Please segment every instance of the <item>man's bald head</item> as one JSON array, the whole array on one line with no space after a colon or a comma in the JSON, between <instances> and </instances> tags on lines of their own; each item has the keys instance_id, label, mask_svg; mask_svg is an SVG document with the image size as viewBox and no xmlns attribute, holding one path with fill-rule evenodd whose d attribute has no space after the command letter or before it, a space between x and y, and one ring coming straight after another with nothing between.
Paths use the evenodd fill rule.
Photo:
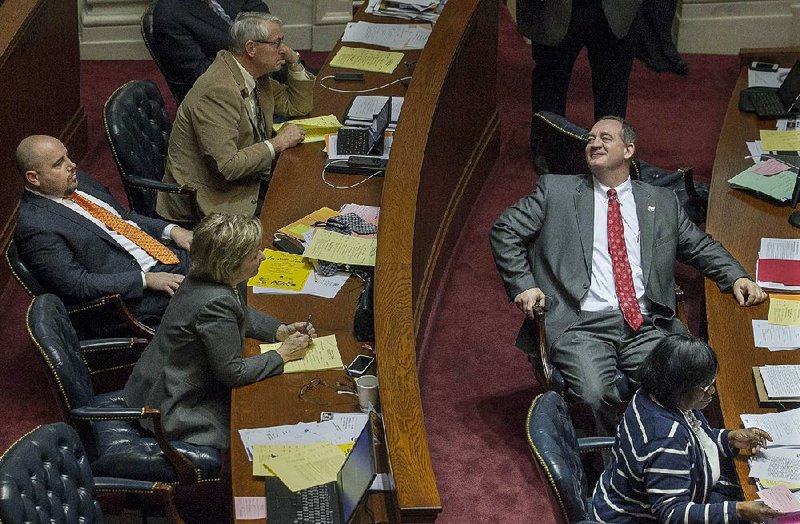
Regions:
<instances>
[{"instance_id":1,"label":"man's bald head","mask_svg":"<svg viewBox=\"0 0 800 524\"><path fill-rule=\"evenodd\" d=\"M33 135L22 140L16 151L16 163L19 171L27 188L49 196L63 197L75 191L77 187L76 165L69 159L66 147L56 138L44 135Z\"/></svg>"},{"instance_id":2,"label":"man's bald head","mask_svg":"<svg viewBox=\"0 0 800 524\"><path fill-rule=\"evenodd\" d=\"M42 150L54 142L61 143L53 137L45 135L32 135L22 140L16 150L16 166L19 173L24 179L26 171L37 171L41 169L43 163Z\"/></svg>"}]
</instances>

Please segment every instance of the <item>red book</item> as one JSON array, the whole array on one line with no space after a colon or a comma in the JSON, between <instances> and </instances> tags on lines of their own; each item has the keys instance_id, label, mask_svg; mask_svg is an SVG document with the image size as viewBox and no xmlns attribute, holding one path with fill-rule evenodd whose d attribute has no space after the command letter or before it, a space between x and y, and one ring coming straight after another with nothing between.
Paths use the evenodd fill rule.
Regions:
<instances>
[{"instance_id":1,"label":"red book","mask_svg":"<svg viewBox=\"0 0 800 524\"><path fill-rule=\"evenodd\" d=\"M768 259L759 259L757 265L757 281L779 283L790 286L800 286L800 260Z\"/></svg>"}]
</instances>

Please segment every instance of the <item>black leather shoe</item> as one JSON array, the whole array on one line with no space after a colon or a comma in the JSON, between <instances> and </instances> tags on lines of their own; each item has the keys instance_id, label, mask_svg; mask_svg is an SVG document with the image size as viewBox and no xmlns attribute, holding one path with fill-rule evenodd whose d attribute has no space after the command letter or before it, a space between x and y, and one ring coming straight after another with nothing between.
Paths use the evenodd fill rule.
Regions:
<instances>
[{"instance_id":1,"label":"black leather shoe","mask_svg":"<svg viewBox=\"0 0 800 524\"><path fill-rule=\"evenodd\" d=\"M680 59L670 65L669 70L674 73L681 76L686 76L689 71L689 66L684 60Z\"/></svg>"}]
</instances>

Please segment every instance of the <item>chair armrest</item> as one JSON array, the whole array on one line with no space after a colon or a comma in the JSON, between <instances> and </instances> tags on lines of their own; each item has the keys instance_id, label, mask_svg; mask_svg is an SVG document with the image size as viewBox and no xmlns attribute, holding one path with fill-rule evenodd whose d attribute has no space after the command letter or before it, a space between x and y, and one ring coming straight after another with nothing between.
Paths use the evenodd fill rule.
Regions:
<instances>
[{"instance_id":1,"label":"chair armrest","mask_svg":"<svg viewBox=\"0 0 800 524\"><path fill-rule=\"evenodd\" d=\"M615 441L615 437L584 437L578 439L578 447L581 454L594 452L605 449L610 449L613 445Z\"/></svg>"},{"instance_id":2,"label":"chair armrest","mask_svg":"<svg viewBox=\"0 0 800 524\"><path fill-rule=\"evenodd\" d=\"M147 190L183 195L188 198L193 218L192 223L197 223L203 216L201 211L197 202L197 189L191 186L168 183L134 175L126 176L124 180L125 185Z\"/></svg>"},{"instance_id":3,"label":"chair armrest","mask_svg":"<svg viewBox=\"0 0 800 524\"><path fill-rule=\"evenodd\" d=\"M153 482L133 480L114 477L94 477L95 490L99 493L121 493L139 495L155 495L163 504L169 521L174 524L183 524L184 522L180 516L175 505L173 495L173 487L168 484L160 482Z\"/></svg>"},{"instance_id":4,"label":"chair armrest","mask_svg":"<svg viewBox=\"0 0 800 524\"><path fill-rule=\"evenodd\" d=\"M116 350L123 347L128 348L141 347L143 350L149 343L149 339L133 337L129 338L119 337L117 338L108 338L84 340L80 341L80 346L83 352L105 351Z\"/></svg>"},{"instance_id":5,"label":"chair armrest","mask_svg":"<svg viewBox=\"0 0 800 524\"><path fill-rule=\"evenodd\" d=\"M160 420L160 410L151 407L131 408L115 407L111 408L91 407L87 406L70 410L70 416L76 420L89 421L107 421L111 420L130 421L152 418L153 428L153 434L160 448L168 460L175 469L180 482L186 484L195 484L198 480L198 473L190 460L174 448L165 435Z\"/></svg>"},{"instance_id":6,"label":"chair armrest","mask_svg":"<svg viewBox=\"0 0 800 524\"><path fill-rule=\"evenodd\" d=\"M73 306L67 308L71 317L76 325L80 322L81 317L86 314L90 314L96 322L96 312L104 309L110 312L115 318L119 319L120 322L132 336L148 339L152 338L154 334L154 330L148 326L140 322L130 311L127 307L119 294L112 294L97 299Z\"/></svg>"},{"instance_id":7,"label":"chair armrest","mask_svg":"<svg viewBox=\"0 0 800 524\"><path fill-rule=\"evenodd\" d=\"M545 328L545 318L546 308L542 306L534 306L533 311L537 330L539 361L538 363L534 361L534 372L538 381L543 385L549 389L553 389L553 372L554 368L550 358L550 349L547 344ZM532 356L535 360L536 355Z\"/></svg>"}]
</instances>

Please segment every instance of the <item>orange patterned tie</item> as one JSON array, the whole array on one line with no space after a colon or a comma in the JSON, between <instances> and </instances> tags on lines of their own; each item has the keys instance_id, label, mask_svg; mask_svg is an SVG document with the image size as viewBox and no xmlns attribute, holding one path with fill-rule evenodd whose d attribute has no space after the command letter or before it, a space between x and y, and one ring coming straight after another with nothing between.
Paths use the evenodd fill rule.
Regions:
<instances>
[{"instance_id":1,"label":"orange patterned tie","mask_svg":"<svg viewBox=\"0 0 800 524\"><path fill-rule=\"evenodd\" d=\"M617 198L617 193L615 189L609 189L607 233L608 237L608 248L611 258L616 290L619 306L628 325L635 331L643 324L643 318L635 293L632 277L632 272L627 253L624 236L624 229L619 202Z\"/></svg>"},{"instance_id":2,"label":"orange patterned tie","mask_svg":"<svg viewBox=\"0 0 800 524\"><path fill-rule=\"evenodd\" d=\"M180 263L178 257L167 247L137 227L130 224L116 215L74 192L65 198L67 198L73 201L95 218L111 229L130 240L161 263L171 265Z\"/></svg>"}]
</instances>

